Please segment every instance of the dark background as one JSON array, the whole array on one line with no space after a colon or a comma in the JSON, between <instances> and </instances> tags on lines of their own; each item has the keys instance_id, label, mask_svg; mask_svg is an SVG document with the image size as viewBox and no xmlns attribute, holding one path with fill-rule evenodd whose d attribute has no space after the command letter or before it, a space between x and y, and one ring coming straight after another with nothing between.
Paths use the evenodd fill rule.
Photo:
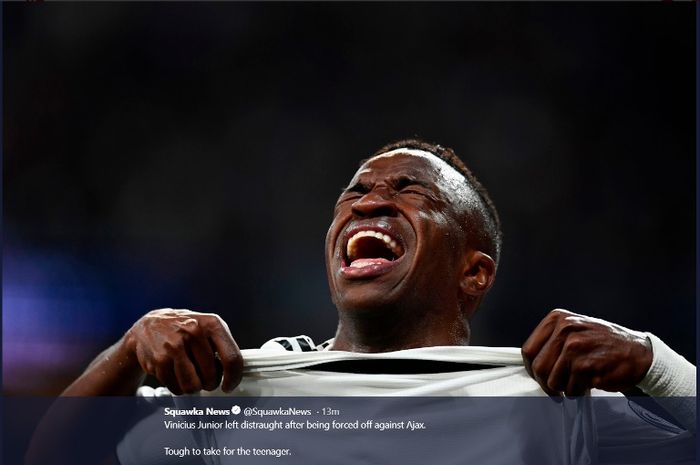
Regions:
<instances>
[{"instance_id":1,"label":"dark background","mask_svg":"<svg viewBox=\"0 0 700 465\"><path fill-rule=\"evenodd\" d=\"M336 317L327 289L322 246L335 199L361 160L388 141L415 135L453 147L491 192L503 220L504 248L496 286L474 320L474 344L519 346L549 309L563 307L657 334L689 359L695 361L695 105L695 4L637 4L378 4L218 4L4 4L4 126L3 369L5 393L58 394L97 352L116 339L145 311L166 306L216 312L225 317L241 347L256 347L273 336L307 334L319 342L333 335Z\"/></svg>"}]
</instances>

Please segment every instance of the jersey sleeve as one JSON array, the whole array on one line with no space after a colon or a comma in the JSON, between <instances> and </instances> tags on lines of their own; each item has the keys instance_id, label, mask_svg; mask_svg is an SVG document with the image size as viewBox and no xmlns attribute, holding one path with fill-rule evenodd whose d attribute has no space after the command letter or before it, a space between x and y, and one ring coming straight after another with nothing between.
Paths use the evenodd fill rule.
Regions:
<instances>
[{"instance_id":1,"label":"jersey sleeve","mask_svg":"<svg viewBox=\"0 0 700 465\"><path fill-rule=\"evenodd\" d=\"M638 386L643 391L654 398L656 402L673 416L683 426L694 433L696 432L696 367L672 349L656 336L650 333L645 333L652 343L653 357L652 364L646 376Z\"/></svg>"}]
</instances>

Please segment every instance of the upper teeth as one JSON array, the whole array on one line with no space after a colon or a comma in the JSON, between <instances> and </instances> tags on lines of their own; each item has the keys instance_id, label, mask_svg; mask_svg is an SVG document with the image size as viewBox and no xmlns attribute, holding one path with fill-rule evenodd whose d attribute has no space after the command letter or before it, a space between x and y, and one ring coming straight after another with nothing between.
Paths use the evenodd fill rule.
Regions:
<instances>
[{"instance_id":1,"label":"upper teeth","mask_svg":"<svg viewBox=\"0 0 700 465\"><path fill-rule=\"evenodd\" d=\"M395 240L389 236L380 232L367 230L356 232L348 241L347 246L347 256L351 258L355 255L356 247L356 241L363 237L373 237L383 241L391 250L396 256L400 256L402 254L402 250Z\"/></svg>"}]
</instances>

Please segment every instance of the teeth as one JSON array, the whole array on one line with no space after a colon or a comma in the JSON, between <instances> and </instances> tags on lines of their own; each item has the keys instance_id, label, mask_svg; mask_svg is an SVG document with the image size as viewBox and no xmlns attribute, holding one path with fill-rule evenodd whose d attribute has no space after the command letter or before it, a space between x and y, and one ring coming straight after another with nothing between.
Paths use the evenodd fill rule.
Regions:
<instances>
[{"instance_id":1,"label":"teeth","mask_svg":"<svg viewBox=\"0 0 700 465\"><path fill-rule=\"evenodd\" d=\"M360 231L353 235L348 241L346 251L348 257L353 257L356 250L356 241L363 237L373 237L382 241L386 244L397 257L403 254L402 248L398 245L396 241L389 236L380 232L367 230L363 231Z\"/></svg>"}]
</instances>

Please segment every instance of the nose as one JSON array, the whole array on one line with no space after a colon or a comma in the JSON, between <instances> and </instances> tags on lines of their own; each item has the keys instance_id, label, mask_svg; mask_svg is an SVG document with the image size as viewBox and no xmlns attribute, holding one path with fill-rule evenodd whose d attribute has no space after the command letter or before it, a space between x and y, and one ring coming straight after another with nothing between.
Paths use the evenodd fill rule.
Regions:
<instances>
[{"instance_id":1,"label":"nose","mask_svg":"<svg viewBox=\"0 0 700 465\"><path fill-rule=\"evenodd\" d=\"M388 190L384 189L375 189L365 195L352 204L352 211L356 216L361 217L395 216L397 213L397 207Z\"/></svg>"}]
</instances>

